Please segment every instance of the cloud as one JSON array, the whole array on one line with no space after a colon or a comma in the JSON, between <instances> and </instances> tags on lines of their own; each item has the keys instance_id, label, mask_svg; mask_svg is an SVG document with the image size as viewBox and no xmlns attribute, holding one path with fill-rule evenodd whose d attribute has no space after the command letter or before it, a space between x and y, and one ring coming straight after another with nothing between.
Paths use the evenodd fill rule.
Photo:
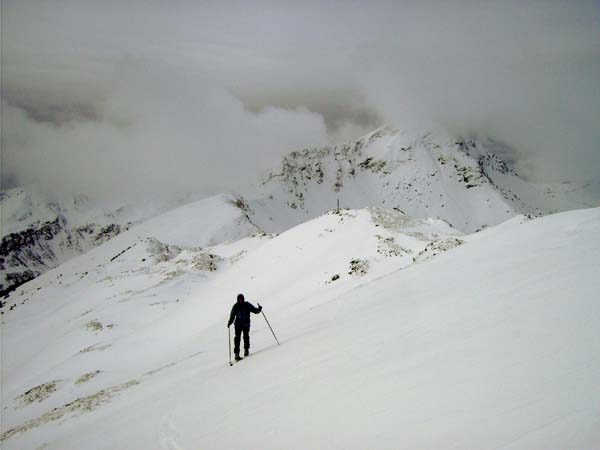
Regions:
<instances>
[{"instance_id":1,"label":"cloud","mask_svg":"<svg viewBox=\"0 0 600 450\"><path fill-rule=\"evenodd\" d=\"M513 149L518 169L524 175L543 180L597 178L600 164L600 89L597 81L600 77L600 9L589 4L533 3L529 5L504 3L486 4L471 4L464 2L461 7L451 4L430 10L423 8L413 15L420 20L404 24L401 31L364 44L354 64L363 68L357 76L371 107L393 123L413 124L441 124L456 134L480 135L504 142ZM430 19L436 12L441 16L440 20Z\"/></svg>"},{"instance_id":2,"label":"cloud","mask_svg":"<svg viewBox=\"0 0 600 450\"><path fill-rule=\"evenodd\" d=\"M289 110L271 107L255 112L248 111L240 101L225 89L199 76L180 72L142 60L130 60L120 65L113 85L101 103L96 104L95 119L81 117L57 123L29 118L23 109L3 103L4 145L6 149L2 169L21 183L40 183L56 191L82 193L93 196L114 197L166 196L193 190L211 192L225 191L254 180L257 174L271 167L283 154L299 147L322 145L326 142L326 128L321 116L300 108Z\"/></svg>"},{"instance_id":3,"label":"cloud","mask_svg":"<svg viewBox=\"0 0 600 450\"><path fill-rule=\"evenodd\" d=\"M597 125L600 114L600 6L595 2L375 2L168 2L57 2L3 1L2 132L3 148L2 174L3 186L38 181L52 188L101 195L162 195L182 191L215 192L254 180L257 172L273 165L289 150L351 139L385 123L402 128L424 128L441 125L457 135L479 135L505 144L521 173L538 180L598 178L600 130Z\"/></svg>"}]
</instances>

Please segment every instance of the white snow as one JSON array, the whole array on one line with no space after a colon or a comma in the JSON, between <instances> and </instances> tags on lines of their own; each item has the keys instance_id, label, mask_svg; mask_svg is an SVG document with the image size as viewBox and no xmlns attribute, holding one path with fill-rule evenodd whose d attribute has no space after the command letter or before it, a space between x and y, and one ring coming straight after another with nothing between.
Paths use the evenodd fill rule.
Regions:
<instances>
[{"instance_id":1,"label":"white snow","mask_svg":"<svg viewBox=\"0 0 600 450\"><path fill-rule=\"evenodd\" d=\"M395 210L382 208L329 211L277 235L260 233L230 196L219 196L175 210L132 229L24 285L11 296L2 320L2 449L70 449L379 448L444 449L467 448L599 448L600 442L600 308L597 297L600 286L600 208L567 212L532 220L522 216L467 236L440 219L414 218ZM280 341L278 347L262 316L253 316L251 357L229 367L226 321L237 292L243 292L251 303L261 303Z\"/></svg>"},{"instance_id":2,"label":"white snow","mask_svg":"<svg viewBox=\"0 0 600 450\"><path fill-rule=\"evenodd\" d=\"M340 203L343 208L360 209L370 207L395 208L417 218L439 217L460 231L468 233L503 222L519 214L539 215L572 209L598 206L599 184L536 185L521 178L495 154L500 144L489 141L457 138L442 132L406 132L384 127L351 143L334 147L305 149L290 153L283 160L280 167L266 174L263 180L245 188L239 193L194 203L171 213L171 218L157 234L174 238L173 244L186 246L198 240L198 235L209 235L210 239L197 245L214 245L252 235L258 230L267 233L279 233L324 214ZM82 196L60 199L33 186L0 192L2 247L0 266L0 290L7 290L94 247L135 224L166 210L164 198L137 205L99 205ZM237 217L241 212L245 227L234 223L222 230L217 222L209 229L212 217L222 217L219 208L228 208L235 204L240 211L225 213ZM187 223L183 231L177 224L177 215ZM169 207L183 204L183 199L178 198Z\"/></svg>"},{"instance_id":3,"label":"white snow","mask_svg":"<svg viewBox=\"0 0 600 450\"><path fill-rule=\"evenodd\" d=\"M383 127L351 144L292 152L285 157L280 168L267 174L261 186L246 190L244 194L253 222L268 232L279 232L318 216L335 207L339 201L342 207L358 209L374 206L386 208L397 208L412 216L421 218L440 217L461 231L470 232L503 222L519 214L539 215L578 208L597 206L595 186L537 185L523 180L493 153L493 143L466 139L457 139L440 131L417 133L409 133Z\"/></svg>"},{"instance_id":4,"label":"white snow","mask_svg":"<svg viewBox=\"0 0 600 450\"><path fill-rule=\"evenodd\" d=\"M138 202L135 206L105 201L94 201L84 196L59 195L43 190L37 184L0 191L0 234L2 238L0 253L0 291L5 292L40 274L90 250L131 226L174 207L178 202L167 204L166 200L155 199L150 202Z\"/></svg>"}]
</instances>

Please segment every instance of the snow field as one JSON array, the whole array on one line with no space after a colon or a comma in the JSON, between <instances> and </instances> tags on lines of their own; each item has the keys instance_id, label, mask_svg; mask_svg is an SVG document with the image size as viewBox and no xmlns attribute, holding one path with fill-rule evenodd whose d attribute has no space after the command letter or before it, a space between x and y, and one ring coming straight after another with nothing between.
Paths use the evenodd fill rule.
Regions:
<instances>
[{"instance_id":1,"label":"snow field","mask_svg":"<svg viewBox=\"0 0 600 450\"><path fill-rule=\"evenodd\" d=\"M393 210L343 210L326 214L281 234L246 237L248 225L223 197L191 209L182 209L137 227L23 286L28 301L4 318L2 338L3 351L2 446L7 449L132 448L183 449L214 448L593 448L600 443L600 351L598 291L600 209L575 211L533 220L517 219L466 237L440 220L415 220ZM227 316L238 291L262 305L282 345L278 347L261 316L253 316L251 357L230 368L227 363ZM26 405L19 399L25 392L53 381ZM210 247L212 235L225 229L232 240ZM214 212L205 219L198 218L209 204ZM88 381L77 383L83 375L97 372ZM464 245L440 245L457 239Z\"/></svg>"}]
</instances>

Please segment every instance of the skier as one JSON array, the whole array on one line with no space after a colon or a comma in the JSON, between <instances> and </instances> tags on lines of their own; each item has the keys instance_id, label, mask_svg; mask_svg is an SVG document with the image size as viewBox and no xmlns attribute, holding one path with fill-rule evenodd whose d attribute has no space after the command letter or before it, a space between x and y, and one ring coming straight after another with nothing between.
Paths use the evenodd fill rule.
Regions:
<instances>
[{"instance_id":1,"label":"skier","mask_svg":"<svg viewBox=\"0 0 600 450\"><path fill-rule=\"evenodd\" d=\"M250 328L250 312L257 314L262 311L262 306L258 305L258 309L249 302L245 302L244 294L238 294L237 301L232 307L230 317L227 326L230 327L235 322L235 329L234 348L235 360L238 361L242 359L239 354L240 352L240 346L241 334L244 333L244 356L249 356L250 340L249 336Z\"/></svg>"}]
</instances>

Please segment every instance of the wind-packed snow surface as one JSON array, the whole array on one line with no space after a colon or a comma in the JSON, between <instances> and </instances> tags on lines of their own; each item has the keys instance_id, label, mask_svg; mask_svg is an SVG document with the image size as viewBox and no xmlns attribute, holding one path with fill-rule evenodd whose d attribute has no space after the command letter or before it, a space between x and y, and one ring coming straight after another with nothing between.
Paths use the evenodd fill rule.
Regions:
<instances>
[{"instance_id":1,"label":"wind-packed snow surface","mask_svg":"<svg viewBox=\"0 0 600 450\"><path fill-rule=\"evenodd\" d=\"M330 211L277 235L260 230L238 197L219 196L178 209L138 226L18 288L2 318L2 449L231 449L382 448L441 449L600 448L600 276L600 208L574 211L533 219L520 216L477 233L465 234L442 219L415 218L394 209L377 208ZM239 291L255 304L260 302L281 343L278 347L262 315L253 315L251 356L229 367L227 318Z\"/></svg>"}]
</instances>

